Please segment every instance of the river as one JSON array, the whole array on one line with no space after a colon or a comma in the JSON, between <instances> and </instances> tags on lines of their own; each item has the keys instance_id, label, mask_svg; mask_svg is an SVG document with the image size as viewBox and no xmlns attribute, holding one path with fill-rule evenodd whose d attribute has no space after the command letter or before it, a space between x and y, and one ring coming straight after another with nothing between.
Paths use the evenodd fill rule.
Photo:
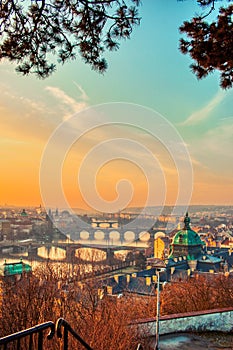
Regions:
<instances>
[{"instance_id":1,"label":"river","mask_svg":"<svg viewBox=\"0 0 233 350\"><path fill-rule=\"evenodd\" d=\"M23 253L13 254L9 254L0 256L0 265L3 265L5 261L8 263L15 262L19 262L22 257L23 262L27 263L31 265L33 270L40 265L47 264L48 262L52 263L56 266L64 266L66 270L73 271L77 268L77 264L70 264L65 261L66 257L66 251L63 249L56 246L51 246L49 247L43 246L38 249L38 259L33 260L28 258L28 252ZM99 249L85 247L76 249L75 256L80 259L86 262L85 264L82 264L82 272L89 272L93 267L93 262L98 262L101 266L101 261L103 261L103 265L105 264L106 256L106 252ZM125 260L128 250L122 250L115 252L115 257L120 260Z\"/></svg>"}]
</instances>

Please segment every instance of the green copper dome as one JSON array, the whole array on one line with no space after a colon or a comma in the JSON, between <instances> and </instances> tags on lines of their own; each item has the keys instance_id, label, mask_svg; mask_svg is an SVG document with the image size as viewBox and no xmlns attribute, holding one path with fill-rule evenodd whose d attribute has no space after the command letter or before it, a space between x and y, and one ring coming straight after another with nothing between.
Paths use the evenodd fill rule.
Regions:
<instances>
[{"instance_id":1,"label":"green copper dome","mask_svg":"<svg viewBox=\"0 0 233 350\"><path fill-rule=\"evenodd\" d=\"M21 213L21 216L27 216L27 214L24 208Z\"/></svg>"},{"instance_id":2,"label":"green copper dome","mask_svg":"<svg viewBox=\"0 0 233 350\"><path fill-rule=\"evenodd\" d=\"M185 245L203 245L204 243L196 232L191 229L184 229L177 232L173 239L172 244Z\"/></svg>"},{"instance_id":3,"label":"green copper dome","mask_svg":"<svg viewBox=\"0 0 233 350\"><path fill-rule=\"evenodd\" d=\"M178 231L173 238L172 243L170 249L171 249L171 253L169 257L170 258L172 258L182 256L186 256L188 260L196 259L199 255L201 255L203 247L205 244L200 238L198 234L190 228L190 219L188 215L188 213L186 213L186 215L184 219L184 227L183 229Z\"/></svg>"},{"instance_id":4,"label":"green copper dome","mask_svg":"<svg viewBox=\"0 0 233 350\"><path fill-rule=\"evenodd\" d=\"M185 245L203 245L204 243L200 238L198 234L190 228L190 218L188 217L188 213L186 213L186 215L184 219L184 228L176 233L173 239L172 244Z\"/></svg>"}]
</instances>

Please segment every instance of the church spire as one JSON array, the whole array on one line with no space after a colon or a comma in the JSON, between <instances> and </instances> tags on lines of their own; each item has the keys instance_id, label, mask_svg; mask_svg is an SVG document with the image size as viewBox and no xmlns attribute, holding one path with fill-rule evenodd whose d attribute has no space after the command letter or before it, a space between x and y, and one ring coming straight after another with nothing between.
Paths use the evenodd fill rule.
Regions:
<instances>
[{"instance_id":1,"label":"church spire","mask_svg":"<svg viewBox=\"0 0 233 350\"><path fill-rule=\"evenodd\" d=\"M190 230L190 219L188 215L188 212L186 212L186 215L184 219L184 230Z\"/></svg>"}]
</instances>

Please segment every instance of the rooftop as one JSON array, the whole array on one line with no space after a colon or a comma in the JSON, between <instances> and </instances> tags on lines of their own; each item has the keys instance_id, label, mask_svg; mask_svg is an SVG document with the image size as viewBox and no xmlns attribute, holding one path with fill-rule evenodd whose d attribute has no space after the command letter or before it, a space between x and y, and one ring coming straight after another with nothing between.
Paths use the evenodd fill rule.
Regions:
<instances>
[{"instance_id":1,"label":"rooftop","mask_svg":"<svg viewBox=\"0 0 233 350\"><path fill-rule=\"evenodd\" d=\"M6 263L6 262L1 266L0 267L0 276L12 276L24 273L25 272L31 272L32 269L30 265L25 263L24 264L21 258L20 262L10 263Z\"/></svg>"}]
</instances>

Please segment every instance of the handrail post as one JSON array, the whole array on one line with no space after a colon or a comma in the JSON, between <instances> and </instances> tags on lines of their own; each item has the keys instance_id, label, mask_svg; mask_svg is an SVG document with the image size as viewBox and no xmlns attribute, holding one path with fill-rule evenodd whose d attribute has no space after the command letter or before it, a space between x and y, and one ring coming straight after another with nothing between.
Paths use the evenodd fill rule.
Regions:
<instances>
[{"instance_id":1,"label":"handrail post","mask_svg":"<svg viewBox=\"0 0 233 350\"><path fill-rule=\"evenodd\" d=\"M159 331L160 313L160 272L166 271L164 270L166 269L162 267L158 267L156 271L157 279L157 300L156 317L156 321L155 340L155 350L159 350Z\"/></svg>"},{"instance_id":2,"label":"handrail post","mask_svg":"<svg viewBox=\"0 0 233 350\"><path fill-rule=\"evenodd\" d=\"M64 348L62 349L67 350L68 350L68 331L67 327L64 327Z\"/></svg>"},{"instance_id":3,"label":"handrail post","mask_svg":"<svg viewBox=\"0 0 233 350\"><path fill-rule=\"evenodd\" d=\"M160 277L160 273L158 270L157 275L157 299L156 316L156 337L155 350L159 350L159 325L160 309L160 298L159 289Z\"/></svg>"},{"instance_id":4,"label":"handrail post","mask_svg":"<svg viewBox=\"0 0 233 350\"><path fill-rule=\"evenodd\" d=\"M20 339L18 339L17 342L17 350L20 350Z\"/></svg>"},{"instance_id":5,"label":"handrail post","mask_svg":"<svg viewBox=\"0 0 233 350\"><path fill-rule=\"evenodd\" d=\"M38 338L38 350L43 350L43 335L42 331L39 331Z\"/></svg>"},{"instance_id":6,"label":"handrail post","mask_svg":"<svg viewBox=\"0 0 233 350\"><path fill-rule=\"evenodd\" d=\"M67 350L68 348L68 332L85 347L85 349L89 350L93 350L79 335L79 334L75 332L68 322L62 318L59 318L56 323L56 330L57 336L58 338L62 338L61 326L62 327L64 328L63 340L64 342L64 350ZM66 349L65 347L65 342L67 345Z\"/></svg>"}]
</instances>

